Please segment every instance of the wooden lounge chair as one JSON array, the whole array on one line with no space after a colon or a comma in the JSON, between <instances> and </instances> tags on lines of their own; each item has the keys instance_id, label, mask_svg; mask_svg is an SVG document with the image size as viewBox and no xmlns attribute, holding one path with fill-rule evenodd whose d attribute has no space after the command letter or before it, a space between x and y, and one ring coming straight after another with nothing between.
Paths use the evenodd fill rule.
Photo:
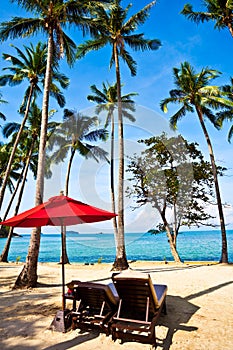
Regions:
<instances>
[{"instance_id":1,"label":"wooden lounge chair","mask_svg":"<svg viewBox=\"0 0 233 350\"><path fill-rule=\"evenodd\" d=\"M78 301L76 309L72 311L72 329L79 328L81 329L86 328L97 328L109 335L109 327L108 323L112 316L116 313L119 299L113 292L109 285L99 284L101 283L83 282L79 282L74 288L74 298Z\"/></svg>"},{"instance_id":2,"label":"wooden lounge chair","mask_svg":"<svg viewBox=\"0 0 233 350\"><path fill-rule=\"evenodd\" d=\"M156 339L155 328L162 310L166 315L166 302L167 286L165 285L157 284L153 285L150 275L147 274L127 272L128 271L112 276L113 282L120 299L117 314L112 319L111 328L112 338L114 341L117 339L132 341L137 341L150 344L156 347Z\"/></svg>"}]
</instances>

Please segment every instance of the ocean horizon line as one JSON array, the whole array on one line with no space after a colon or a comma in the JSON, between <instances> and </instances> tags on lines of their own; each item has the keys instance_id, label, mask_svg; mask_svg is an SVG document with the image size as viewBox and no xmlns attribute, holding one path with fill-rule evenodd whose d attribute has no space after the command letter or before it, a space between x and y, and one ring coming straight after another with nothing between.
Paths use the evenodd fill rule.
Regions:
<instances>
[{"instance_id":1,"label":"ocean horizon line","mask_svg":"<svg viewBox=\"0 0 233 350\"><path fill-rule=\"evenodd\" d=\"M67 252L70 262L92 263L101 262L114 262L116 251L114 234L110 232L101 234L99 233L78 233L75 231L67 231L66 243L67 245ZM221 234L220 230L212 230L200 231L184 231L178 235L177 244L177 249L182 261L219 261L221 256ZM127 259L141 261L174 261L172 256L166 234L155 234L139 232L125 233L125 244ZM59 262L61 251L61 233L42 233L39 256L38 262ZM10 261L25 261L27 255L30 238L30 233L20 233L21 237L13 238L11 244L8 259ZM233 230L227 230L228 252L229 262L233 262ZM3 237L0 241L0 250L2 250L7 239Z\"/></svg>"},{"instance_id":2,"label":"ocean horizon line","mask_svg":"<svg viewBox=\"0 0 233 350\"><path fill-rule=\"evenodd\" d=\"M179 231L178 238L179 236L179 234L188 233L201 233L206 232L221 233L221 231L218 227L218 229L209 229L201 230L203 229L197 230L198 229L194 230L193 229L183 230ZM92 235L101 234L109 234L114 235L114 232L108 231L97 231L93 232L93 231L86 232L82 232L71 230L67 230L66 233L69 234L94 234ZM166 232L151 233L150 230L144 232L140 231L125 231L125 234L141 234L139 235L147 234L158 235L162 234L166 234ZM50 231L48 232L43 232L43 227L41 233L42 234L46 235L48 234L55 235L59 235L62 233L57 230L57 232ZM20 235L31 235L31 233L27 232L23 233L14 231L14 232L19 234ZM233 228L231 229L226 229L226 233L230 233L232 231L233 233Z\"/></svg>"}]
</instances>

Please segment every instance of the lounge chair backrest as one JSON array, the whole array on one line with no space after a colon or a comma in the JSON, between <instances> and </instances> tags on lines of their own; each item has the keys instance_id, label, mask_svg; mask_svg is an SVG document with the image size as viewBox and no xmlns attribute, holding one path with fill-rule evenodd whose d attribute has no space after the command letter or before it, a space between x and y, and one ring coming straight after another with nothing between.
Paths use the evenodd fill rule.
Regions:
<instances>
[{"instance_id":1,"label":"lounge chair backrest","mask_svg":"<svg viewBox=\"0 0 233 350\"><path fill-rule=\"evenodd\" d=\"M116 307L118 302L118 301L113 294L111 288L107 285L97 283L87 282L80 282L76 287L76 299L78 300L82 300L83 303L98 307L104 302L106 302L109 308Z\"/></svg>"},{"instance_id":2,"label":"lounge chair backrest","mask_svg":"<svg viewBox=\"0 0 233 350\"><path fill-rule=\"evenodd\" d=\"M137 308L137 312L144 312L147 306L147 298L149 298L149 310L148 310L150 314L154 314L159 307L160 306L158 300L155 289L153 283L149 274L145 274L128 271L124 271L124 272L113 276L112 279L119 296L129 308Z\"/></svg>"}]
</instances>

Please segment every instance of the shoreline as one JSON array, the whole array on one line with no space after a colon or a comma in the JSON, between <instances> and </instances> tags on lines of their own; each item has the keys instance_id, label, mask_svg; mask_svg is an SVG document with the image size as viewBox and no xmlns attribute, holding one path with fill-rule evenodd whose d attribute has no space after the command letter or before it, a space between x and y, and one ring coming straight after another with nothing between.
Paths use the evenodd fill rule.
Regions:
<instances>
[{"instance_id":1,"label":"shoreline","mask_svg":"<svg viewBox=\"0 0 233 350\"><path fill-rule=\"evenodd\" d=\"M150 274L154 283L159 283L168 285L167 306L167 314L161 317L159 323L156 327L157 345L157 350L200 350L204 349L223 350L233 348L232 330L233 326L233 273L232 264L227 265L214 262L190 262L182 264L158 262L137 261L129 264L131 269ZM0 309L1 349L6 350L14 349L21 350L61 350L77 348L81 350L133 350L149 350L151 346L140 343L130 342L121 343L112 341L111 337L91 331L83 332L77 330L64 333L55 332L48 329L57 311L61 309L61 266L57 263L38 263L38 287L31 289L22 289L12 290L11 287L25 263L0 263L0 290L1 300ZM87 265L80 263L65 266L66 284L73 279L97 282L107 284L111 282L111 263L106 263Z\"/></svg>"}]
</instances>

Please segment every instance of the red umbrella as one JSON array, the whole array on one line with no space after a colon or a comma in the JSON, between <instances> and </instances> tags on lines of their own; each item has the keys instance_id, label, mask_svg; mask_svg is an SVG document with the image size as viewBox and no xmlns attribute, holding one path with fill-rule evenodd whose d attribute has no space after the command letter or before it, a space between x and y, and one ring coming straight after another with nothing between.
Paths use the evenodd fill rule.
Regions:
<instances>
[{"instance_id":1,"label":"red umbrella","mask_svg":"<svg viewBox=\"0 0 233 350\"><path fill-rule=\"evenodd\" d=\"M85 223L89 223L107 220L112 219L116 214L89 205L73 199L66 196L61 195L59 196L55 196L51 198L46 202L39 205L7 220L1 223L2 225L20 227L39 227L48 225L57 226L66 226Z\"/></svg>"},{"instance_id":2,"label":"red umbrella","mask_svg":"<svg viewBox=\"0 0 233 350\"><path fill-rule=\"evenodd\" d=\"M63 226L67 226L77 224L97 222L111 219L117 215L115 214L92 206L63 195L59 195L51 198L46 202L13 217L5 221L1 222L1 225L20 227L39 227L48 225L57 226L61 226L61 234L63 237ZM61 239L62 243L62 308L64 311L65 305L64 295L65 289L64 260L64 252L63 239Z\"/></svg>"}]
</instances>

